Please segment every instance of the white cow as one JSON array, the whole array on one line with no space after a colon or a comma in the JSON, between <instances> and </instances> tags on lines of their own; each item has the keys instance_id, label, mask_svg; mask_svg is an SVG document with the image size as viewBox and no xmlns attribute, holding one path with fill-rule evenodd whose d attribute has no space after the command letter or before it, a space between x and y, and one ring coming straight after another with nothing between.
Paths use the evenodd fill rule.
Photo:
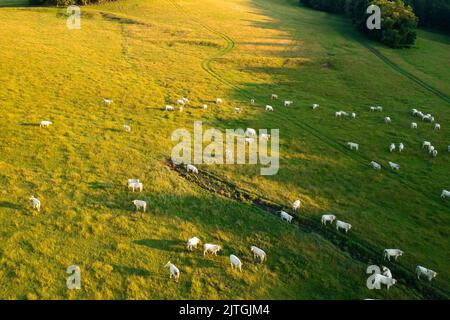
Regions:
<instances>
[{"instance_id":1,"label":"white cow","mask_svg":"<svg viewBox=\"0 0 450 320\"><path fill-rule=\"evenodd\" d=\"M411 124L411 128L413 129L417 129L417 127L418 127L416 122L412 122Z\"/></svg>"},{"instance_id":2,"label":"white cow","mask_svg":"<svg viewBox=\"0 0 450 320\"><path fill-rule=\"evenodd\" d=\"M134 193L137 190L141 192L143 191L143 184L140 182L133 182L128 184L128 189L131 189Z\"/></svg>"},{"instance_id":3,"label":"white cow","mask_svg":"<svg viewBox=\"0 0 450 320\"><path fill-rule=\"evenodd\" d=\"M384 111L383 110L383 107L381 106L376 106L375 109L380 112Z\"/></svg>"},{"instance_id":4,"label":"white cow","mask_svg":"<svg viewBox=\"0 0 450 320\"><path fill-rule=\"evenodd\" d=\"M189 104L190 103L189 99L188 99L184 97L182 97L182 101L183 100L185 104Z\"/></svg>"},{"instance_id":5,"label":"white cow","mask_svg":"<svg viewBox=\"0 0 450 320\"><path fill-rule=\"evenodd\" d=\"M266 106L265 110L268 111L274 111L273 107L269 105L266 105Z\"/></svg>"},{"instance_id":6,"label":"white cow","mask_svg":"<svg viewBox=\"0 0 450 320\"><path fill-rule=\"evenodd\" d=\"M424 147L428 148L432 145L431 144L429 141L423 141L422 146L422 148L426 148Z\"/></svg>"},{"instance_id":7,"label":"white cow","mask_svg":"<svg viewBox=\"0 0 450 320\"><path fill-rule=\"evenodd\" d=\"M174 109L174 107L170 105L166 105L165 110L168 111L173 111Z\"/></svg>"},{"instance_id":8,"label":"white cow","mask_svg":"<svg viewBox=\"0 0 450 320\"><path fill-rule=\"evenodd\" d=\"M401 143L399 145L399 152L402 152L404 149L404 145L405 144Z\"/></svg>"},{"instance_id":9,"label":"white cow","mask_svg":"<svg viewBox=\"0 0 450 320\"><path fill-rule=\"evenodd\" d=\"M353 112L352 111L351 116L354 120L356 118L356 114L357 113Z\"/></svg>"},{"instance_id":10,"label":"white cow","mask_svg":"<svg viewBox=\"0 0 450 320\"><path fill-rule=\"evenodd\" d=\"M385 123L390 123L391 122L391 118L389 117L385 117L384 120Z\"/></svg>"},{"instance_id":11,"label":"white cow","mask_svg":"<svg viewBox=\"0 0 450 320\"><path fill-rule=\"evenodd\" d=\"M178 99L177 102L178 105L184 106L185 105L185 101L182 99Z\"/></svg>"},{"instance_id":12,"label":"white cow","mask_svg":"<svg viewBox=\"0 0 450 320\"><path fill-rule=\"evenodd\" d=\"M290 107L293 103L293 101L284 101L284 106L286 107Z\"/></svg>"},{"instance_id":13,"label":"white cow","mask_svg":"<svg viewBox=\"0 0 450 320\"><path fill-rule=\"evenodd\" d=\"M254 137L257 136L256 131L255 129L251 128L247 128L245 132L245 135L250 137Z\"/></svg>"},{"instance_id":14,"label":"white cow","mask_svg":"<svg viewBox=\"0 0 450 320\"><path fill-rule=\"evenodd\" d=\"M329 222L330 222L331 225L336 218L336 216L331 214L326 214L328 215L322 215L321 219L321 223L324 225L328 224L326 223Z\"/></svg>"},{"instance_id":15,"label":"white cow","mask_svg":"<svg viewBox=\"0 0 450 320\"><path fill-rule=\"evenodd\" d=\"M238 114L239 113L241 112L241 108L237 107L236 106L235 110Z\"/></svg>"},{"instance_id":16,"label":"white cow","mask_svg":"<svg viewBox=\"0 0 450 320\"><path fill-rule=\"evenodd\" d=\"M437 150L433 150L432 152L432 156L435 157L438 155L438 151Z\"/></svg>"},{"instance_id":17,"label":"white cow","mask_svg":"<svg viewBox=\"0 0 450 320\"><path fill-rule=\"evenodd\" d=\"M370 106L369 109L369 111L374 112L377 110L375 106Z\"/></svg>"},{"instance_id":18,"label":"white cow","mask_svg":"<svg viewBox=\"0 0 450 320\"><path fill-rule=\"evenodd\" d=\"M320 107L320 105L318 104L313 104L312 107L313 111L314 110Z\"/></svg>"},{"instance_id":19,"label":"white cow","mask_svg":"<svg viewBox=\"0 0 450 320\"><path fill-rule=\"evenodd\" d=\"M203 247L204 249L203 254L205 255L209 252L210 252L215 255L217 255L217 251L218 252L222 249L221 246L214 244L205 243Z\"/></svg>"},{"instance_id":20,"label":"white cow","mask_svg":"<svg viewBox=\"0 0 450 320\"><path fill-rule=\"evenodd\" d=\"M441 198L443 199L448 198L450 198L450 191L444 190L443 190L441 194Z\"/></svg>"},{"instance_id":21,"label":"white cow","mask_svg":"<svg viewBox=\"0 0 450 320\"><path fill-rule=\"evenodd\" d=\"M123 126L126 132L131 132L131 126L127 125L125 125Z\"/></svg>"},{"instance_id":22,"label":"white cow","mask_svg":"<svg viewBox=\"0 0 450 320\"><path fill-rule=\"evenodd\" d=\"M145 201L141 200L133 200L132 202L135 206L136 207L136 211L139 211L141 209L144 211L142 212L146 212L147 204Z\"/></svg>"},{"instance_id":23,"label":"white cow","mask_svg":"<svg viewBox=\"0 0 450 320\"><path fill-rule=\"evenodd\" d=\"M193 248L197 248L197 246L200 242L200 239L198 237L194 237L189 239L188 238L187 245L187 249L190 251L194 250L193 249Z\"/></svg>"},{"instance_id":24,"label":"white cow","mask_svg":"<svg viewBox=\"0 0 450 320\"><path fill-rule=\"evenodd\" d=\"M260 262L262 263L267 260L267 256L265 252L261 249L255 246L251 246L250 248L252 253L253 253L254 257L254 259L259 258Z\"/></svg>"},{"instance_id":25,"label":"white cow","mask_svg":"<svg viewBox=\"0 0 450 320\"><path fill-rule=\"evenodd\" d=\"M36 209L39 213L41 206L41 202L36 197L32 196L30 198L31 202L32 200L33 208Z\"/></svg>"},{"instance_id":26,"label":"white cow","mask_svg":"<svg viewBox=\"0 0 450 320\"><path fill-rule=\"evenodd\" d=\"M388 290L389 290L390 287L396 284L397 280L383 275L381 274L376 274L374 278L374 284L377 288L378 287L382 284L386 285Z\"/></svg>"},{"instance_id":27,"label":"white cow","mask_svg":"<svg viewBox=\"0 0 450 320\"><path fill-rule=\"evenodd\" d=\"M179 108L179 112L182 112L183 110L183 106L180 106Z\"/></svg>"},{"instance_id":28,"label":"white cow","mask_svg":"<svg viewBox=\"0 0 450 320\"><path fill-rule=\"evenodd\" d=\"M396 147L394 143L391 143L389 147L389 151L392 152L396 149Z\"/></svg>"},{"instance_id":29,"label":"white cow","mask_svg":"<svg viewBox=\"0 0 450 320\"><path fill-rule=\"evenodd\" d=\"M389 165L392 170L398 170L400 169L400 165L393 162L389 161Z\"/></svg>"},{"instance_id":30,"label":"white cow","mask_svg":"<svg viewBox=\"0 0 450 320\"><path fill-rule=\"evenodd\" d=\"M428 150L429 154L432 154L435 149L435 147L431 145L428 147Z\"/></svg>"},{"instance_id":31,"label":"white cow","mask_svg":"<svg viewBox=\"0 0 450 320\"><path fill-rule=\"evenodd\" d=\"M358 151L359 149L359 144L351 142L348 142L347 145L349 146L350 150L353 150L354 149Z\"/></svg>"},{"instance_id":32,"label":"white cow","mask_svg":"<svg viewBox=\"0 0 450 320\"><path fill-rule=\"evenodd\" d=\"M42 128L46 127L44 128L48 127L53 124L51 121L45 120L40 122L40 127Z\"/></svg>"},{"instance_id":33,"label":"white cow","mask_svg":"<svg viewBox=\"0 0 450 320\"><path fill-rule=\"evenodd\" d=\"M224 102L223 101L221 98L217 98L216 100L216 104L220 104Z\"/></svg>"},{"instance_id":34,"label":"white cow","mask_svg":"<svg viewBox=\"0 0 450 320\"><path fill-rule=\"evenodd\" d=\"M179 281L180 273L179 269L172 263L170 261L164 266L167 268L169 268L170 276L170 280L173 276L176 282L178 282Z\"/></svg>"},{"instance_id":35,"label":"white cow","mask_svg":"<svg viewBox=\"0 0 450 320\"><path fill-rule=\"evenodd\" d=\"M251 105L254 105L255 104L255 100L253 99L251 99L250 102Z\"/></svg>"},{"instance_id":36,"label":"white cow","mask_svg":"<svg viewBox=\"0 0 450 320\"><path fill-rule=\"evenodd\" d=\"M337 111L336 113L335 111L335 117L341 117L342 116L342 112L341 111Z\"/></svg>"},{"instance_id":37,"label":"white cow","mask_svg":"<svg viewBox=\"0 0 450 320\"><path fill-rule=\"evenodd\" d=\"M197 174L199 173L198 170L194 165L188 164L186 168L187 170L187 172L191 172Z\"/></svg>"},{"instance_id":38,"label":"white cow","mask_svg":"<svg viewBox=\"0 0 450 320\"><path fill-rule=\"evenodd\" d=\"M292 205L292 209L295 211L297 211L301 206L301 201L299 200L295 200Z\"/></svg>"},{"instance_id":39,"label":"white cow","mask_svg":"<svg viewBox=\"0 0 450 320\"><path fill-rule=\"evenodd\" d=\"M439 123L436 123L434 126L434 130L440 130L441 127Z\"/></svg>"},{"instance_id":40,"label":"white cow","mask_svg":"<svg viewBox=\"0 0 450 320\"><path fill-rule=\"evenodd\" d=\"M104 103L105 104L109 106L112 105L113 101L114 100L108 99L103 99Z\"/></svg>"},{"instance_id":41,"label":"white cow","mask_svg":"<svg viewBox=\"0 0 450 320\"><path fill-rule=\"evenodd\" d=\"M292 216L286 212L281 210L281 211L278 212L280 215L281 220L284 220L290 223L292 222L293 216Z\"/></svg>"},{"instance_id":42,"label":"white cow","mask_svg":"<svg viewBox=\"0 0 450 320\"><path fill-rule=\"evenodd\" d=\"M416 114L416 116L419 118L421 118L425 115L420 111L419 110Z\"/></svg>"},{"instance_id":43,"label":"white cow","mask_svg":"<svg viewBox=\"0 0 450 320\"><path fill-rule=\"evenodd\" d=\"M209 108L208 107L208 105L207 104L203 104L202 108L205 109Z\"/></svg>"},{"instance_id":44,"label":"white cow","mask_svg":"<svg viewBox=\"0 0 450 320\"><path fill-rule=\"evenodd\" d=\"M436 272L430 269L428 269L422 266L417 266L416 269L416 274L418 279L420 279L420 276L423 275L430 281L438 275Z\"/></svg>"},{"instance_id":45,"label":"white cow","mask_svg":"<svg viewBox=\"0 0 450 320\"><path fill-rule=\"evenodd\" d=\"M274 100L278 99L278 95L276 94L272 94L271 97L272 100Z\"/></svg>"},{"instance_id":46,"label":"white cow","mask_svg":"<svg viewBox=\"0 0 450 320\"><path fill-rule=\"evenodd\" d=\"M344 229L344 230L347 234L348 232L352 227L352 225L348 223L338 220L336 222L336 230L339 231L339 229Z\"/></svg>"},{"instance_id":47,"label":"white cow","mask_svg":"<svg viewBox=\"0 0 450 320\"><path fill-rule=\"evenodd\" d=\"M414 117L418 112L418 110L414 108L414 109L411 110L411 113Z\"/></svg>"},{"instance_id":48,"label":"white cow","mask_svg":"<svg viewBox=\"0 0 450 320\"><path fill-rule=\"evenodd\" d=\"M382 266L382 274L387 277L390 278L392 278L392 274L389 268L388 268L384 266Z\"/></svg>"},{"instance_id":49,"label":"white cow","mask_svg":"<svg viewBox=\"0 0 450 320\"><path fill-rule=\"evenodd\" d=\"M403 255L404 252L402 250L398 249L386 249L383 251L383 255L384 259L388 259L389 262L390 260L390 258L393 257L395 258L395 262L396 261L398 257Z\"/></svg>"},{"instance_id":50,"label":"white cow","mask_svg":"<svg viewBox=\"0 0 450 320\"><path fill-rule=\"evenodd\" d=\"M242 263L238 257L232 254L231 256L230 254L230 263L232 268L236 268L239 269L240 272L242 272Z\"/></svg>"},{"instance_id":51,"label":"white cow","mask_svg":"<svg viewBox=\"0 0 450 320\"><path fill-rule=\"evenodd\" d=\"M373 168L373 169L377 170L381 170L381 165L374 161L371 161L370 164Z\"/></svg>"}]
</instances>

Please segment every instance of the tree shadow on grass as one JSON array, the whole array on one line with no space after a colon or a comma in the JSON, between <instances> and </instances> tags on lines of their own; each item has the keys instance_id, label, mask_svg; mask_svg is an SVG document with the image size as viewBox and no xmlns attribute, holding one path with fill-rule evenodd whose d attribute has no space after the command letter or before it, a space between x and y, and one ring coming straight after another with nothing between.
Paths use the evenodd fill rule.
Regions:
<instances>
[{"instance_id":1,"label":"tree shadow on grass","mask_svg":"<svg viewBox=\"0 0 450 320\"><path fill-rule=\"evenodd\" d=\"M127 266L123 266L113 265L113 269L119 273L123 275L124 274L130 275L145 276L150 276L150 273L146 270L138 268L129 267Z\"/></svg>"},{"instance_id":2,"label":"tree shadow on grass","mask_svg":"<svg viewBox=\"0 0 450 320\"><path fill-rule=\"evenodd\" d=\"M171 240L163 239L144 239L140 240L134 241L135 244L146 246L150 248L166 251L173 252L183 252L182 245L183 241L175 239L169 239Z\"/></svg>"},{"instance_id":3,"label":"tree shadow on grass","mask_svg":"<svg viewBox=\"0 0 450 320\"><path fill-rule=\"evenodd\" d=\"M34 127L38 127L41 125L37 123L20 123L21 126L27 126Z\"/></svg>"},{"instance_id":4,"label":"tree shadow on grass","mask_svg":"<svg viewBox=\"0 0 450 320\"><path fill-rule=\"evenodd\" d=\"M23 208L22 206L18 204L5 201L1 201L3 202L0 202L0 208L6 208L11 209L22 210Z\"/></svg>"}]
</instances>

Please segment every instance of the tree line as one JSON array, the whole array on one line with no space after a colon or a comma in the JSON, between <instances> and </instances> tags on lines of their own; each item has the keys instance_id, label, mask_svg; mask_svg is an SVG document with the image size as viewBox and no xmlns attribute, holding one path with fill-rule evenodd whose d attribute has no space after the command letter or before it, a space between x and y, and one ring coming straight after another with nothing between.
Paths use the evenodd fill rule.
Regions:
<instances>
[{"instance_id":1,"label":"tree line","mask_svg":"<svg viewBox=\"0 0 450 320\"><path fill-rule=\"evenodd\" d=\"M309 7L319 10L337 14L344 14L350 17L353 24L363 33L372 38L392 47L407 47L414 44L416 37L416 31L417 25L440 29L441 30L450 33L450 0L299 0L300 2ZM381 29L369 30L366 25L367 18L371 15L366 12L368 7L373 4L380 7L382 14Z\"/></svg>"}]
</instances>

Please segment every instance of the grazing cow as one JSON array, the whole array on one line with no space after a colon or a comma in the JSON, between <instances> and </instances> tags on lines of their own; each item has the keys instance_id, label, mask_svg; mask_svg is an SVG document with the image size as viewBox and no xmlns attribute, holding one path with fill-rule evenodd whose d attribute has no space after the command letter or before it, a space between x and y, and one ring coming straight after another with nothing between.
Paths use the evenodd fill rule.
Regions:
<instances>
[{"instance_id":1,"label":"grazing cow","mask_svg":"<svg viewBox=\"0 0 450 320\"><path fill-rule=\"evenodd\" d=\"M356 118L356 114L357 113L353 112L352 111L351 116L354 120Z\"/></svg>"},{"instance_id":2,"label":"grazing cow","mask_svg":"<svg viewBox=\"0 0 450 320\"><path fill-rule=\"evenodd\" d=\"M197 246L200 242L200 239L198 237L194 237L189 239L188 238L187 245L187 249L190 251L194 250L193 249L193 248L197 248Z\"/></svg>"},{"instance_id":3,"label":"grazing cow","mask_svg":"<svg viewBox=\"0 0 450 320\"><path fill-rule=\"evenodd\" d=\"M278 212L280 215L281 220L284 220L290 223L292 222L293 216L292 216L286 212L281 210L281 211Z\"/></svg>"},{"instance_id":4,"label":"grazing cow","mask_svg":"<svg viewBox=\"0 0 450 320\"><path fill-rule=\"evenodd\" d=\"M389 147L389 151L392 152L396 149L396 147L394 143L391 143Z\"/></svg>"},{"instance_id":5,"label":"grazing cow","mask_svg":"<svg viewBox=\"0 0 450 320\"><path fill-rule=\"evenodd\" d=\"M223 101L221 98L217 98L216 100L216 104L220 104L224 102Z\"/></svg>"},{"instance_id":6,"label":"grazing cow","mask_svg":"<svg viewBox=\"0 0 450 320\"><path fill-rule=\"evenodd\" d=\"M165 110L168 111L173 111L174 109L174 107L170 105L166 105Z\"/></svg>"},{"instance_id":7,"label":"grazing cow","mask_svg":"<svg viewBox=\"0 0 450 320\"><path fill-rule=\"evenodd\" d=\"M237 107L236 106L235 110L238 114L239 113L241 112L241 108Z\"/></svg>"},{"instance_id":8,"label":"grazing cow","mask_svg":"<svg viewBox=\"0 0 450 320\"><path fill-rule=\"evenodd\" d=\"M416 122L412 122L411 125L411 129L417 129L417 127L418 127Z\"/></svg>"},{"instance_id":9,"label":"grazing cow","mask_svg":"<svg viewBox=\"0 0 450 320\"><path fill-rule=\"evenodd\" d=\"M348 113L344 111L340 111L342 116L348 116Z\"/></svg>"},{"instance_id":10,"label":"grazing cow","mask_svg":"<svg viewBox=\"0 0 450 320\"><path fill-rule=\"evenodd\" d=\"M258 257L261 263L262 263L267 260L267 256L265 252L261 249L255 246L251 246L250 248L252 253L253 253L255 260Z\"/></svg>"},{"instance_id":11,"label":"grazing cow","mask_svg":"<svg viewBox=\"0 0 450 320\"><path fill-rule=\"evenodd\" d=\"M124 127L125 131L130 133L131 131L131 126L127 125L122 126Z\"/></svg>"},{"instance_id":12,"label":"grazing cow","mask_svg":"<svg viewBox=\"0 0 450 320\"><path fill-rule=\"evenodd\" d=\"M197 168L194 165L188 164L186 168L187 172L191 172L197 174L199 173Z\"/></svg>"},{"instance_id":13,"label":"grazing cow","mask_svg":"<svg viewBox=\"0 0 450 320\"><path fill-rule=\"evenodd\" d=\"M217 251L218 252L222 249L221 246L214 244L205 243L203 247L204 249L203 254L205 255L209 252L210 252L215 255L217 255Z\"/></svg>"},{"instance_id":14,"label":"grazing cow","mask_svg":"<svg viewBox=\"0 0 450 320\"><path fill-rule=\"evenodd\" d=\"M274 111L273 107L269 105L266 105L266 106L265 110L268 111Z\"/></svg>"},{"instance_id":15,"label":"grazing cow","mask_svg":"<svg viewBox=\"0 0 450 320\"><path fill-rule=\"evenodd\" d=\"M370 106L369 109L369 111L374 112L377 110L375 106Z\"/></svg>"},{"instance_id":16,"label":"grazing cow","mask_svg":"<svg viewBox=\"0 0 450 320\"><path fill-rule=\"evenodd\" d=\"M420 266L418 265L416 268L416 274L418 279L420 279L420 276L423 275L430 281L438 275L436 272L430 269L424 268L426 267Z\"/></svg>"},{"instance_id":17,"label":"grazing cow","mask_svg":"<svg viewBox=\"0 0 450 320\"><path fill-rule=\"evenodd\" d=\"M39 212L41 207L41 203L36 197L32 196L30 198L31 202L32 200L33 208L35 209Z\"/></svg>"},{"instance_id":18,"label":"grazing cow","mask_svg":"<svg viewBox=\"0 0 450 320\"><path fill-rule=\"evenodd\" d=\"M371 161L370 164L373 168L373 169L377 170L381 170L381 165L374 161Z\"/></svg>"},{"instance_id":19,"label":"grazing cow","mask_svg":"<svg viewBox=\"0 0 450 320\"><path fill-rule=\"evenodd\" d=\"M431 145L428 147L428 150L429 154L433 154L432 153L435 149L435 147Z\"/></svg>"},{"instance_id":20,"label":"grazing cow","mask_svg":"<svg viewBox=\"0 0 450 320\"><path fill-rule=\"evenodd\" d=\"M49 126L53 124L51 121L45 120L40 122L40 127L43 128L49 127Z\"/></svg>"},{"instance_id":21,"label":"grazing cow","mask_svg":"<svg viewBox=\"0 0 450 320\"><path fill-rule=\"evenodd\" d=\"M349 146L350 150L353 150L354 149L358 151L359 149L359 144L351 142L348 142L347 145Z\"/></svg>"},{"instance_id":22,"label":"grazing cow","mask_svg":"<svg viewBox=\"0 0 450 320\"><path fill-rule=\"evenodd\" d=\"M391 122L391 118L389 117L385 117L384 120L385 123L390 123Z\"/></svg>"},{"instance_id":23,"label":"grazing cow","mask_svg":"<svg viewBox=\"0 0 450 320\"><path fill-rule=\"evenodd\" d=\"M389 290L390 287L396 284L397 280L383 275L381 274L376 274L374 278L374 286L378 287L382 284L383 284L387 286L387 290Z\"/></svg>"},{"instance_id":24,"label":"grazing cow","mask_svg":"<svg viewBox=\"0 0 450 320\"><path fill-rule=\"evenodd\" d=\"M295 200L292 205L292 209L295 211L297 211L301 206L301 201L299 200Z\"/></svg>"},{"instance_id":25,"label":"grazing cow","mask_svg":"<svg viewBox=\"0 0 450 320\"><path fill-rule=\"evenodd\" d=\"M416 116L419 118L421 118L425 115L420 111L419 110L416 114Z\"/></svg>"},{"instance_id":26,"label":"grazing cow","mask_svg":"<svg viewBox=\"0 0 450 320\"><path fill-rule=\"evenodd\" d=\"M422 148L426 148L425 147L429 148L431 145L432 144L428 141L423 141L422 146Z\"/></svg>"},{"instance_id":27,"label":"grazing cow","mask_svg":"<svg viewBox=\"0 0 450 320\"><path fill-rule=\"evenodd\" d=\"M188 99L184 97L182 97L182 101L183 100L185 104L189 104L190 103L189 99Z\"/></svg>"},{"instance_id":28,"label":"grazing cow","mask_svg":"<svg viewBox=\"0 0 450 320\"><path fill-rule=\"evenodd\" d=\"M183 106L180 106L179 108L179 112L182 112L183 110Z\"/></svg>"},{"instance_id":29,"label":"grazing cow","mask_svg":"<svg viewBox=\"0 0 450 320\"><path fill-rule=\"evenodd\" d=\"M286 107L290 107L293 103L293 101L284 101L284 106Z\"/></svg>"},{"instance_id":30,"label":"grazing cow","mask_svg":"<svg viewBox=\"0 0 450 320\"><path fill-rule=\"evenodd\" d=\"M177 283L179 282L180 272L178 268L172 263L170 261L164 266L167 268L169 268L170 276L170 280L173 276Z\"/></svg>"},{"instance_id":31,"label":"grazing cow","mask_svg":"<svg viewBox=\"0 0 450 320\"><path fill-rule=\"evenodd\" d=\"M338 220L336 222L336 230L339 231L339 229L344 229L344 230L347 234L348 232L352 227L352 225L348 223Z\"/></svg>"},{"instance_id":32,"label":"grazing cow","mask_svg":"<svg viewBox=\"0 0 450 320\"><path fill-rule=\"evenodd\" d=\"M128 186L131 184L135 183L139 183L141 181L138 179L128 179Z\"/></svg>"},{"instance_id":33,"label":"grazing cow","mask_svg":"<svg viewBox=\"0 0 450 320\"><path fill-rule=\"evenodd\" d=\"M335 117L341 117L342 116L342 112L341 111L337 111L336 113L335 111Z\"/></svg>"},{"instance_id":34,"label":"grazing cow","mask_svg":"<svg viewBox=\"0 0 450 320\"><path fill-rule=\"evenodd\" d=\"M256 131L255 129L251 128L247 128L245 132L245 135L250 137L254 137L257 136Z\"/></svg>"},{"instance_id":35,"label":"grazing cow","mask_svg":"<svg viewBox=\"0 0 450 320\"><path fill-rule=\"evenodd\" d=\"M438 151L437 150L433 150L432 152L432 156L435 157L438 155Z\"/></svg>"},{"instance_id":36,"label":"grazing cow","mask_svg":"<svg viewBox=\"0 0 450 320\"><path fill-rule=\"evenodd\" d=\"M404 252L402 250L398 249L386 249L383 251L383 255L384 259L388 259L389 262L390 260L390 258L393 257L395 258L395 262L396 261L398 257L403 255Z\"/></svg>"},{"instance_id":37,"label":"grazing cow","mask_svg":"<svg viewBox=\"0 0 450 320\"><path fill-rule=\"evenodd\" d=\"M278 99L278 95L276 94L272 94L271 97L272 100L277 100Z\"/></svg>"},{"instance_id":38,"label":"grazing cow","mask_svg":"<svg viewBox=\"0 0 450 320\"><path fill-rule=\"evenodd\" d=\"M388 268L384 266L382 266L382 274L387 277L390 278L392 278L392 274L389 268Z\"/></svg>"},{"instance_id":39,"label":"grazing cow","mask_svg":"<svg viewBox=\"0 0 450 320\"><path fill-rule=\"evenodd\" d=\"M133 200L132 202L135 206L136 207L136 211L139 211L141 209L144 211L142 212L146 212L147 204L145 201L141 200Z\"/></svg>"},{"instance_id":40,"label":"grazing cow","mask_svg":"<svg viewBox=\"0 0 450 320\"><path fill-rule=\"evenodd\" d=\"M207 104L203 104L202 108L203 106L203 109L207 109L208 107L208 105Z\"/></svg>"},{"instance_id":41,"label":"grazing cow","mask_svg":"<svg viewBox=\"0 0 450 320\"><path fill-rule=\"evenodd\" d=\"M251 105L254 105L255 104L255 100L253 99L251 99L250 102Z\"/></svg>"},{"instance_id":42,"label":"grazing cow","mask_svg":"<svg viewBox=\"0 0 450 320\"><path fill-rule=\"evenodd\" d=\"M443 190L441 194L441 198L443 199L448 198L450 198L450 191L444 190Z\"/></svg>"},{"instance_id":43,"label":"grazing cow","mask_svg":"<svg viewBox=\"0 0 450 320\"><path fill-rule=\"evenodd\" d=\"M399 145L399 152L402 152L404 149L404 145L405 144L401 143Z\"/></svg>"},{"instance_id":44,"label":"grazing cow","mask_svg":"<svg viewBox=\"0 0 450 320\"><path fill-rule=\"evenodd\" d=\"M434 130L440 130L441 127L439 123L436 123L434 126Z\"/></svg>"},{"instance_id":45,"label":"grazing cow","mask_svg":"<svg viewBox=\"0 0 450 320\"><path fill-rule=\"evenodd\" d=\"M107 99L103 99L104 104L109 106L112 105L113 101L114 100Z\"/></svg>"},{"instance_id":46,"label":"grazing cow","mask_svg":"<svg viewBox=\"0 0 450 320\"><path fill-rule=\"evenodd\" d=\"M240 272L242 272L242 263L238 257L232 254L231 256L230 254L230 262L231 266L233 269L235 268L239 269Z\"/></svg>"},{"instance_id":47,"label":"grazing cow","mask_svg":"<svg viewBox=\"0 0 450 320\"><path fill-rule=\"evenodd\" d=\"M382 112L383 111L383 107L381 106L377 106L375 107L376 111Z\"/></svg>"},{"instance_id":48,"label":"grazing cow","mask_svg":"<svg viewBox=\"0 0 450 320\"><path fill-rule=\"evenodd\" d=\"M141 192L143 191L143 184L140 182L133 182L128 184L128 189L131 189L134 193L136 190L136 189Z\"/></svg>"},{"instance_id":49,"label":"grazing cow","mask_svg":"<svg viewBox=\"0 0 450 320\"><path fill-rule=\"evenodd\" d=\"M336 216L331 214L326 214L328 215L322 215L321 219L321 223L324 225L328 224L326 223L329 222L330 222L331 225L336 218Z\"/></svg>"},{"instance_id":50,"label":"grazing cow","mask_svg":"<svg viewBox=\"0 0 450 320\"><path fill-rule=\"evenodd\" d=\"M414 117L418 112L418 110L414 108L414 109L411 110L411 113Z\"/></svg>"},{"instance_id":51,"label":"grazing cow","mask_svg":"<svg viewBox=\"0 0 450 320\"><path fill-rule=\"evenodd\" d=\"M392 170L398 170L400 169L400 165L393 162L389 161L389 165Z\"/></svg>"},{"instance_id":52,"label":"grazing cow","mask_svg":"<svg viewBox=\"0 0 450 320\"><path fill-rule=\"evenodd\" d=\"M178 99L177 102L178 105L184 106L185 105L185 101L182 99Z\"/></svg>"},{"instance_id":53,"label":"grazing cow","mask_svg":"<svg viewBox=\"0 0 450 320\"><path fill-rule=\"evenodd\" d=\"M312 107L313 110L317 109L318 107L319 109L319 104L313 104Z\"/></svg>"}]
</instances>

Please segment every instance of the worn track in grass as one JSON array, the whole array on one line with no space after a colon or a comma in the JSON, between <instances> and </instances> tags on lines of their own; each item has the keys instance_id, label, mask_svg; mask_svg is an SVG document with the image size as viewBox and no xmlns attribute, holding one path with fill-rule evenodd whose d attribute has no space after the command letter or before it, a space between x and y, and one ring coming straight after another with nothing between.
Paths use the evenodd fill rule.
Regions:
<instances>
[{"instance_id":1,"label":"worn track in grass","mask_svg":"<svg viewBox=\"0 0 450 320\"><path fill-rule=\"evenodd\" d=\"M383 249L359 238L351 233L349 234L339 233L332 228L322 226L319 218L316 220L303 215L298 215L292 212L284 206L272 200L241 188L231 182L224 179L207 171L199 169L199 174L188 174L183 165L174 165L168 158L167 165L185 179L195 184L211 193L216 194L244 203L248 205L252 205L270 214L277 215L279 210L283 210L288 212L294 216L293 224L303 232L314 233L320 236L333 244L343 251L347 253L354 259L359 261L364 264L388 265L395 275L398 281L402 284L417 291L424 299L450 299L450 293L436 286L432 283L427 283L422 280L417 280L413 270L409 270L398 262L392 263L383 260L382 255Z\"/></svg>"}]
</instances>

